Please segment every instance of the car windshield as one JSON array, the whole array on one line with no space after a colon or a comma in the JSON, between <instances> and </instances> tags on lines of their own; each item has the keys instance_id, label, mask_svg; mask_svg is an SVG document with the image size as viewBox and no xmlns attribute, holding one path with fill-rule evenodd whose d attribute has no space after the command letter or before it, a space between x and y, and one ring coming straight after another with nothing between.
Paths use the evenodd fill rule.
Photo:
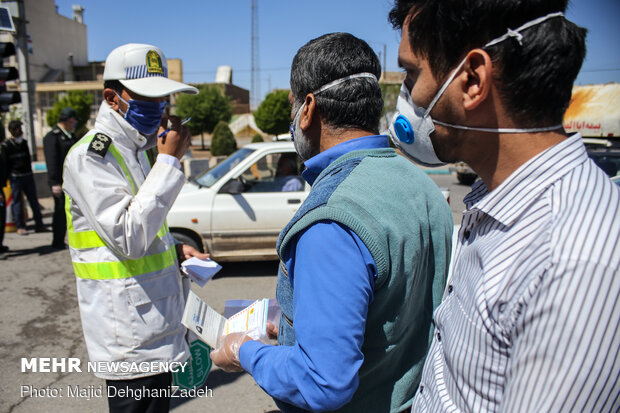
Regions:
<instances>
[{"instance_id":1,"label":"car windshield","mask_svg":"<svg viewBox=\"0 0 620 413\"><path fill-rule=\"evenodd\" d=\"M610 150L606 151L588 151L588 154L593 161L610 177L614 177L620 173L620 150Z\"/></svg>"},{"instance_id":2,"label":"car windshield","mask_svg":"<svg viewBox=\"0 0 620 413\"><path fill-rule=\"evenodd\" d=\"M195 182L201 186L206 187L210 187L242 161L254 151L254 149L242 148L234 153L222 162L204 173L194 180Z\"/></svg>"}]
</instances>

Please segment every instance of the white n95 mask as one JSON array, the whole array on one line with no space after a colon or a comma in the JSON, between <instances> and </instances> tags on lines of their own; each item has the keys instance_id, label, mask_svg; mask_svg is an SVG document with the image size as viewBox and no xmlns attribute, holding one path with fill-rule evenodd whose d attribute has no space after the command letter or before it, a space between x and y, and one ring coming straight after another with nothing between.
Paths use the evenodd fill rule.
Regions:
<instances>
[{"instance_id":1,"label":"white n95 mask","mask_svg":"<svg viewBox=\"0 0 620 413\"><path fill-rule=\"evenodd\" d=\"M521 133L544 132L562 128L561 124L547 127L522 129L516 128L487 128L456 125L431 119L430 112L466 61L465 57L452 72L432 100L427 110L414 104L408 88L403 82L397 101L396 112L390 125L389 134L395 146L400 149L402 153L415 162L427 166L440 166L446 164L437 158L430 136L435 130L434 123L447 127L464 130L472 130L484 132L507 133ZM492 40L483 46L483 49L501 42L509 38L515 38L521 45L523 38L520 32L528 28L555 17L563 17L563 13L557 12L530 21L514 30L508 29L506 34Z\"/></svg>"},{"instance_id":2,"label":"white n95 mask","mask_svg":"<svg viewBox=\"0 0 620 413\"><path fill-rule=\"evenodd\" d=\"M440 166L446 164L437 158L430 136L435 129L433 121L428 114L432 106L427 110L414 104L409 91L404 82L397 100L396 111L389 129L389 134L394 144L402 153L415 162L427 166Z\"/></svg>"}]
</instances>

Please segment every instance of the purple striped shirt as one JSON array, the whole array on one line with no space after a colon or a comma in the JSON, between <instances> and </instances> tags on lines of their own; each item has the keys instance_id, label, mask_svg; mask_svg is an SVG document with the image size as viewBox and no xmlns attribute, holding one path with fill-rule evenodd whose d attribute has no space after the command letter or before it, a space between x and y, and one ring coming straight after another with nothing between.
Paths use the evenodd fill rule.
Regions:
<instances>
[{"instance_id":1,"label":"purple striped shirt","mask_svg":"<svg viewBox=\"0 0 620 413\"><path fill-rule=\"evenodd\" d=\"M510 175L499 187L489 193L482 181L478 181L465 199L467 207L459 233L454 260L453 276L446 289L442 303L434 313L436 328L412 411L519 412L616 412L620 410L620 189L588 158L581 136L577 134L539 154Z\"/></svg>"}]
</instances>

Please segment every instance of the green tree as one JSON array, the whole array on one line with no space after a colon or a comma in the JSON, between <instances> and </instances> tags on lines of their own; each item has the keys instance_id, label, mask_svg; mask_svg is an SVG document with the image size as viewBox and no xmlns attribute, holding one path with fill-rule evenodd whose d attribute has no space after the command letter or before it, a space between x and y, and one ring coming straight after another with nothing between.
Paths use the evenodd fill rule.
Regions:
<instances>
[{"instance_id":1,"label":"green tree","mask_svg":"<svg viewBox=\"0 0 620 413\"><path fill-rule=\"evenodd\" d=\"M89 94L82 90L73 90L75 91L70 91L60 99L56 99L52 109L48 110L46 117L47 123L50 127L54 127L58 122L61 110L66 107L72 107L76 112L78 117L78 121L75 132L76 136L79 137L83 136L87 131L86 124L90 118L91 108L93 101L93 95Z\"/></svg>"},{"instance_id":2,"label":"green tree","mask_svg":"<svg viewBox=\"0 0 620 413\"><path fill-rule=\"evenodd\" d=\"M181 94L177 99L176 104L176 112L181 118L192 117L188 125L192 134L201 134L202 149L205 149L204 142L204 133L212 133L218 122L223 121L227 122L231 119L232 113L232 105L229 97L225 96L220 88L216 85L200 85L198 95Z\"/></svg>"},{"instance_id":3,"label":"green tree","mask_svg":"<svg viewBox=\"0 0 620 413\"><path fill-rule=\"evenodd\" d=\"M237 148L237 143L235 139L233 134L228 125L225 121L221 121L217 123L214 129L211 144L211 156L226 156L232 154Z\"/></svg>"},{"instance_id":4,"label":"green tree","mask_svg":"<svg viewBox=\"0 0 620 413\"><path fill-rule=\"evenodd\" d=\"M251 143L255 143L264 142L264 141L263 137L259 134L257 132L252 138Z\"/></svg>"},{"instance_id":5,"label":"green tree","mask_svg":"<svg viewBox=\"0 0 620 413\"><path fill-rule=\"evenodd\" d=\"M383 110L382 111L382 116L386 114L395 110L398 96L400 92L401 86L400 84L381 84L382 95L384 102Z\"/></svg>"},{"instance_id":6,"label":"green tree","mask_svg":"<svg viewBox=\"0 0 620 413\"><path fill-rule=\"evenodd\" d=\"M277 90L265 96L265 99L254 113L256 124L261 130L267 133L275 135L286 133L289 129L291 121L291 105L288 99L289 90Z\"/></svg>"}]
</instances>

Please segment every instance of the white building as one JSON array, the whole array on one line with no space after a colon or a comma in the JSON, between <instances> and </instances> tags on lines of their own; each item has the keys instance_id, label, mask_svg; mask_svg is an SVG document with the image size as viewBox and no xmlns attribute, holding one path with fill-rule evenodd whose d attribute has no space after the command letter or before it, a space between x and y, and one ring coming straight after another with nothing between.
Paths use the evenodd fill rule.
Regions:
<instances>
[{"instance_id":1,"label":"white building","mask_svg":"<svg viewBox=\"0 0 620 413\"><path fill-rule=\"evenodd\" d=\"M30 77L34 87L34 100L33 123L37 146L42 146L42 139L51 128L47 124L46 117L47 111L53 107L55 101L71 90L81 90L93 96L90 123L91 127L102 100L104 62L88 62L87 29L84 17L84 7L74 4L72 17L67 17L59 14L54 0L23 0L28 23L26 29L29 36L29 55ZM183 74L181 59L168 59L168 77L182 82ZM8 6L13 15L17 15L17 6L15 1L0 0L3 6ZM14 35L0 32L0 42L14 42ZM16 56L12 56L5 61L5 65L17 66ZM19 83L15 81L7 84L8 90L19 90Z\"/></svg>"}]
</instances>

